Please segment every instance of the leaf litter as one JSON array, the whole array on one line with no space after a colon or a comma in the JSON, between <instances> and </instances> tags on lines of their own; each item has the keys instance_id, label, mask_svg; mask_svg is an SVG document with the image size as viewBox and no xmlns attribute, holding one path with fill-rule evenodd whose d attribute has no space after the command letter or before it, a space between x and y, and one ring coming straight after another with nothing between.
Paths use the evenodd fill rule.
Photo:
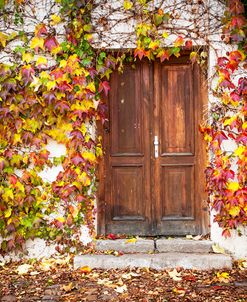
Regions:
<instances>
[{"instance_id":1,"label":"leaf litter","mask_svg":"<svg viewBox=\"0 0 247 302\"><path fill-rule=\"evenodd\" d=\"M215 302L219 301L230 302L247 302L247 273L246 260L241 260L236 262L232 270L216 270L206 271L186 270L179 268L159 271L147 269L103 270L84 267L74 270L72 266L73 258L71 257L54 259L55 258L6 264L0 266L0 302L10 301L15 302L21 301L36 302L50 301L73 302L88 301L103 302L108 301L131 302L135 301L142 302L187 302L192 301L201 302Z\"/></svg>"}]
</instances>

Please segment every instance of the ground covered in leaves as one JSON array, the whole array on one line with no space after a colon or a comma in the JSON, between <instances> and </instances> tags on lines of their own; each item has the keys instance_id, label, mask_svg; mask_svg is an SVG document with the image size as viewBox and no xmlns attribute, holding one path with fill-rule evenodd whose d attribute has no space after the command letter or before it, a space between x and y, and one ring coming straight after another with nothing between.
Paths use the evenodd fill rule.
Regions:
<instances>
[{"instance_id":1,"label":"ground covered in leaves","mask_svg":"<svg viewBox=\"0 0 247 302\"><path fill-rule=\"evenodd\" d=\"M29 302L34 301L50 302L55 301L69 301L73 302L86 301L129 301L152 302L191 301L197 301L212 302L217 301L232 302L236 301L241 302L247 302L247 263L243 261L236 264L231 271L199 271L176 269L172 270L158 271L145 269L123 270L112 270L108 271L100 270L93 270L89 267L84 267L77 270L73 270L71 257L59 259L44 259L38 262L33 260L25 263L14 263L0 266L0 302L6 302L25 301Z\"/></svg>"}]
</instances>

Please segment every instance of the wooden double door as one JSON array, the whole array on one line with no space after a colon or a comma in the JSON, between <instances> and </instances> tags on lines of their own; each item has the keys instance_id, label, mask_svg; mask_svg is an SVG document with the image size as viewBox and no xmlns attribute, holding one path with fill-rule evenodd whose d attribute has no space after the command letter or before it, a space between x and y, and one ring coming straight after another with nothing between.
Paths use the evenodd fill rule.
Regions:
<instances>
[{"instance_id":1,"label":"wooden double door","mask_svg":"<svg viewBox=\"0 0 247 302\"><path fill-rule=\"evenodd\" d=\"M205 149L198 128L202 116L205 93L199 67L190 63L187 55L172 59L164 64L157 62L138 62L134 69L130 66L125 67L123 74L115 72L111 78L111 88L108 100L109 125L105 127L103 137L105 153L104 160L101 167L98 224L100 233L116 233L147 236L199 234L207 232L207 215L204 192Z\"/></svg>"}]
</instances>

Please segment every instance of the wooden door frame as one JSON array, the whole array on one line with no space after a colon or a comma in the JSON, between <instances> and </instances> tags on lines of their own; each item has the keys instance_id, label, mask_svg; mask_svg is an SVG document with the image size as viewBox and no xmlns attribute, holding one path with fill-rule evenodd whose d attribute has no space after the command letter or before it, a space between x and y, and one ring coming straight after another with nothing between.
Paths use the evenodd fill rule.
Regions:
<instances>
[{"instance_id":1,"label":"wooden door frame","mask_svg":"<svg viewBox=\"0 0 247 302\"><path fill-rule=\"evenodd\" d=\"M109 135L105 135L105 131L109 131L107 130L108 125L103 125L100 123L95 124L97 128L96 130L98 135L102 136L103 155L99 162L97 172L98 188L96 196L96 207L97 211L96 218L97 225L96 226L96 235L106 235L106 210L107 205L105 199L106 191L109 186L107 177L106 172L106 168L108 165L108 157L110 145L109 142ZM195 113L199 121L202 121L204 112L207 110L208 102L208 96L207 79L196 62L194 68L196 75L194 76L198 76L199 82L198 86L199 90L198 96L199 96L201 100L198 109ZM201 168L202 173L203 177L199 178L199 179L195 188L200 187L205 187L205 181L204 170L206 167L207 155L206 148L206 144L198 130L195 133L195 139L199 141L201 140L200 149L200 157L197 158L197 163ZM201 198L201 202L200 206L201 210L201 220L202 233L205 234L209 233L210 229L209 224L210 219L209 216L209 208L207 204L207 195L205 190L200 192ZM180 59L181 61L181 57L188 56L188 52L186 52L181 55ZM151 183L151 194L154 195L153 188L155 187ZM152 215L155 215L155 210L152 204L152 210L151 208ZM150 93L152 97L154 93L152 86ZM106 103L108 107L108 98L106 98Z\"/></svg>"}]
</instances>

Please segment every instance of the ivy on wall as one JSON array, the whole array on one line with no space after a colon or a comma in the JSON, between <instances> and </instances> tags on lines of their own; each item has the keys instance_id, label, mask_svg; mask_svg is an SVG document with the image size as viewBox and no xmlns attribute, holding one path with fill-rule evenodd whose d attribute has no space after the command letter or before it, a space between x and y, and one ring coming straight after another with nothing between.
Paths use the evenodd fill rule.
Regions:
<instances>
[{"instance_id":1,"label":"ivy on wall","mask_svg":"<svg viewBox=\"0 0 247 302\"><path fill-rule=\"evenodd\" d=\"M0 63L0 234L4 239L1 245L1 252L5 253L16 248L21 248L28 238L41 237L66 245L78 245L81 225L87 224L93 235L94 229L95 194L97 189L96 174L97 165L102 153L101 138L94 133L95 122L104 123L106 108L103 95L107 96L110 87L108 82L113 69L122 70L124 61L134 61L145 57L151 60L158 59L162 62L169 59L171 55L179 56L182 49L190 50L191 62L204 62L206 52L200 52L193 48L192 40L182 35L177 36L170 47L164 47L163 41L169 37L169 32L163 29L163 25L175 20L174 16L158 7L150 11L149 0L123 1L123 5L126 12L133 15L137 10L141 13L135 28L136 44L135 50L119 54L107 52L93 47L93 23L91 19L95 1L57 0L56 5L60 7L59 13L50 15L48 21L37 24L33 33L28 35L22 31L11 33L0 32L0 49L5 50L7 45L15 40L22 40L22 45L14 49L15 62L12 64ZM243 15L243 5L237 0L231 0L225 13L223 38L226 43L235 43L239 48L218 59L217 67L218 85L215 92L220 101L210 109L210 123L201 129L213 155L206 171L207 181L207 189L211 197L210 203L217 212L215 219L224 230L223 234L229 237L231 229L247 223L247 190L246 186L247 152L246 146L247 138L246 100L247 90L246 77L241 77L236 85L232 80L234 74L246 61L246 20ZM0 5L2 16L8 15L8 7L14 8L13 21L16 25L25 23L25 9L31 5L30 1L20 0L14 2L1 0ZM47 182L40 177L39 173L46 168L61 164L63 169L52 183ZM66 145L66 156L51 157L46 145L51 139ZM221 149L222 141L229 138L237 143L236 149L231 155ZM64 39L59 38L56 29L59 24L65 24ZM232 169L233 160L238 166L238 172Z\"/></svg>"},{"instance_id":2,"label":"ivy on wall","mask_svg":"<svg viewBox=\"0 0 247 302\"><path fill-rule=\"evenodd\" d=\"M219 101L210 109L210 122L206 127L201 129L204 134L204 138L208 142L209 150L212 156L206 170L207 189L212 207L217 212L214 219L223 229L223 234L226 238L231 236L230 229L238 229L241 236L240 226L247 226L247 83L246 70L247 66L246 62L247 50L247 23L244 14L244 5L240 1L230 0L224 15L223 23L224 25L222 38L225 43L235 45L235 50L229 52L223 57L219 57L217 63L217 75L218 83L214 92ZM227 150L221 147L225 141L229 141L235 146L233 150Z\"/></svg>"}]
</instances>

